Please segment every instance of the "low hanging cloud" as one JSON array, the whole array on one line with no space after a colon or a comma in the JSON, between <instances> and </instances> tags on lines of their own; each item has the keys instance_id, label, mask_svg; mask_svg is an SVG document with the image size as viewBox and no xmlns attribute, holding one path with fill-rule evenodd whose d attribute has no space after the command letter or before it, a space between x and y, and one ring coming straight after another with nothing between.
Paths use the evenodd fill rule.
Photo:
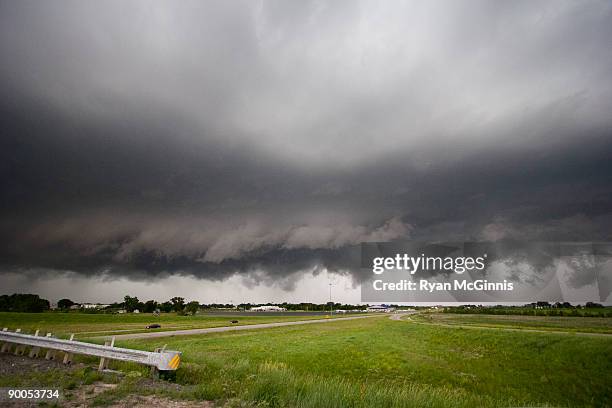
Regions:
<instances>
[{"instance_id":1,"label":"low hanging cloud","mask_svg":"<svg viewBox=\"0 0 612 408\"><path fill-rule=\"evenodd\" d=\"M3 2L0 17L0 112L3 132L0 146L0 273L50 271L149 280L182 273L217 281L237 273L256 282L293 281L291 277L328 270L361 278L355 249L359 242L410 239L442 241L521 239L528 240L612 240L612 120L608 110L612 103L612 4L607 2L538 1L445 3L426 1L391 3L352 1L178 2L61 0L52 2Z\"/></svg>"},{"instance_id":2,"label":"low hanging cloud","mask_svg":"<svg viewBox=\"0 0 612 408\"><path fill-rule=\"evenodd\" d=\"M3 260L14 267L43 268L50 265L59 270L79 270L85 273L128 274L133 270L134 274L184 273L203 278L215 279L242 272L253 272L255 277L272 276L276 273L289 274L306 270L311 272L325 265L336 271L348 270L357 264L343 263L332 265L337 256L333 253L353 247L362 242L407 239L412 227L396 216L377 226L350 225L345 223L329 224L288 225L283 221L247 219L236 225L222 224L213 219L163 219L159 217L110 217L101 214L48 222L34 226L16 235L13 245L3 248Z\"/></svg>"}]
</instances>

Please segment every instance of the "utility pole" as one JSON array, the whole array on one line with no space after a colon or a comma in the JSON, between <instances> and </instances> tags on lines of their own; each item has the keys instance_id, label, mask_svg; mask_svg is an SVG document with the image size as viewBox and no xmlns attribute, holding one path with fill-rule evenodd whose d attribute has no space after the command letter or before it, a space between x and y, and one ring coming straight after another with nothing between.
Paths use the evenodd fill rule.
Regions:
<instances>
[{"instance_id":1,"label":"utility pole","mask_svg":"<svg viewBox=\"0 0 612 408\"><path fill-rule=\"evenodd\" d=\"M332 308L333 308L332 297L332 283L330 280L329 285L329 295L330 313L330 317L333 313Z\"/></svg>"}]
</instances>

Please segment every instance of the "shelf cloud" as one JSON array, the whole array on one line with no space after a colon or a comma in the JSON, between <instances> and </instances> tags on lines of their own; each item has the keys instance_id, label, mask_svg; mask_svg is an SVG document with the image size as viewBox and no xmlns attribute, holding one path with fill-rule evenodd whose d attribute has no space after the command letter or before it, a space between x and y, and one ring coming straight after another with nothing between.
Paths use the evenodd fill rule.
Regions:
<instances>
[{"instance_id":1,"label":"shelf cloud","mask_svg":"<svg viewBox=\"0 0 612 408\"><path fill-rule=\"evenodd\" d=\"M0 273L29 273L38 270L150 281L177 274L221 281L237 274L263 282L326 270L361 279L353 262L359 242L414 240L611 240L612 219L612 46L612 4L607 2L519 1L509 3L416 1L385 3L353 1L170 2L61 0L53 2L3 2L0 6L0 110L3 123L0 144Z\"/></svg>"}]
</instances>

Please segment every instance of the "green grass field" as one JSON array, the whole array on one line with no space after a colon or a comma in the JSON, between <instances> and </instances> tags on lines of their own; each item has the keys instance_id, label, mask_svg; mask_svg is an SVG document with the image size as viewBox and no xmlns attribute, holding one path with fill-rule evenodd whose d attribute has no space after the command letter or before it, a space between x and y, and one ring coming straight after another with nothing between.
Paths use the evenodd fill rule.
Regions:
<instances>
[{"instance_id":1,"label":"green grass field","mask_svg":"<svg viewBox=\"0 0 612 408\"><path fill-rule=\"evenodd\" d=\"M382 317L322 324L157 339L120 341L119 346L149 350L164 344L183 353L183 362L176 374L176 382L182 385L181 390L160 390L139 386L129 374L115 391L98 396L96 401L103 406L128 393L163 393L174 398L213 400L224 406L289 407L369 407L580 406L606 407L612 405L612 336L588 337L569 334L521 332L426 325L405 320L393 321ZM145 375L146 367L114 362L112 367ZM0 378L1 386L28 383L28 378ZM62 384L73 380L59 377L36 380ZM563 324L566 329L574 329L581 324L575 319Z\"/></svg>"},{"instance_id":2,"label":"green grass field","mask_svg":"<svg viewBox=\"0 0 612 408\"><path fill-rule=\"evenodd\" d=\"M236 395L247 400L287 406L423 406L420 402L439 406L530 405L550 405L602 406L611 405L612 339L586 338L550 334L477 331L419 325L381 318L343 322L317 327L294 327L268 330L264 332L218 334L210 336L178 338L172 340L168 346L185 352L184 366L178 377L179 382L198 385L200 396L209 399L222 399ZM125 346L151 349L155 341L130 341Z\"/></svg>"},{"instance_id":3,"label":"green grass field","mask_svg":"<svg viewBox=\"0 0 612 408\"><path fill-rule=\"evenodd\" d=\"M546 308L538 309L531 307L524 306L522 307L496 306L494 307L473 307L469 308L455 307L445 308L445 313L479 315L513 315L536 316L549 316L572 317L612 317L612 307L608 306L604 307L577 308Z\"/></svg>"},{"instance_id":4,"label":"green grass field","mask_svg":"<svg viewBox=\"0 0 612 408\"><path fill-rule=\"evenodd\" d=\"M6 327L12 330L20 328L25 332L33 332L38 329L43 333L51 332L56 337L66 337L73 333L79 338L93 337L105 335L185 329L217 327L231 325L230 321L235 319L240 322L234 325L243 325L276 322L321 319L326 317L309 315L301 316L271 316L252 314L238 314L234 316L213 316L205 314L200 314L193 316L178 316L174 313L162 314L158 317L148 314L99 314L51 312L43 313L14 313L0 312L0 327ZM162 329L144 329L149 323L160 323ZM345 317L342 315L332 315L332 317Z\"/></svg>"},{"instance_id":5,"label":"green grass field","mask_svg":"<svg viewBox=\"0 0 612 408\"><path fill-rule=\"evenodd\" d=\"M582 332L587 333L603 333L612 334L612 318L602 317L573 317L539 316L501 315L491 315L432 313L425 313L413 317L414 321L422 322L453 325L487 327L541 330L556 331Z\"/></svg>"}]
</instances>

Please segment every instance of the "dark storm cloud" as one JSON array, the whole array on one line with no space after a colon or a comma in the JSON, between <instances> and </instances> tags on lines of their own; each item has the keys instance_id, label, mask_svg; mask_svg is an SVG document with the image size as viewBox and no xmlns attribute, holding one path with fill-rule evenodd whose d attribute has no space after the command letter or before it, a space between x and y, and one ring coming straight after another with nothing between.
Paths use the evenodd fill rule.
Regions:
<instances>
[{"instance_id":1,"label":"dark storm cloud","mask_svg":"<svg viewBox=\"0 0 612 408\"><path fill-rule=\"evenodd\" d=\"M0 2L0 111L3 125L0 151L2 271L26 271L38 268L140 278L180 273L221 280L238 271L265 279L326 269L354 274L356 243L412 238L450 241L482 239L609 240L612 223L612 121L609 114L612 98L611 4L602 2L400 2L377 4L373 2L88 2L82 1L34 2Z\"/></svg>"}]
</instances>

